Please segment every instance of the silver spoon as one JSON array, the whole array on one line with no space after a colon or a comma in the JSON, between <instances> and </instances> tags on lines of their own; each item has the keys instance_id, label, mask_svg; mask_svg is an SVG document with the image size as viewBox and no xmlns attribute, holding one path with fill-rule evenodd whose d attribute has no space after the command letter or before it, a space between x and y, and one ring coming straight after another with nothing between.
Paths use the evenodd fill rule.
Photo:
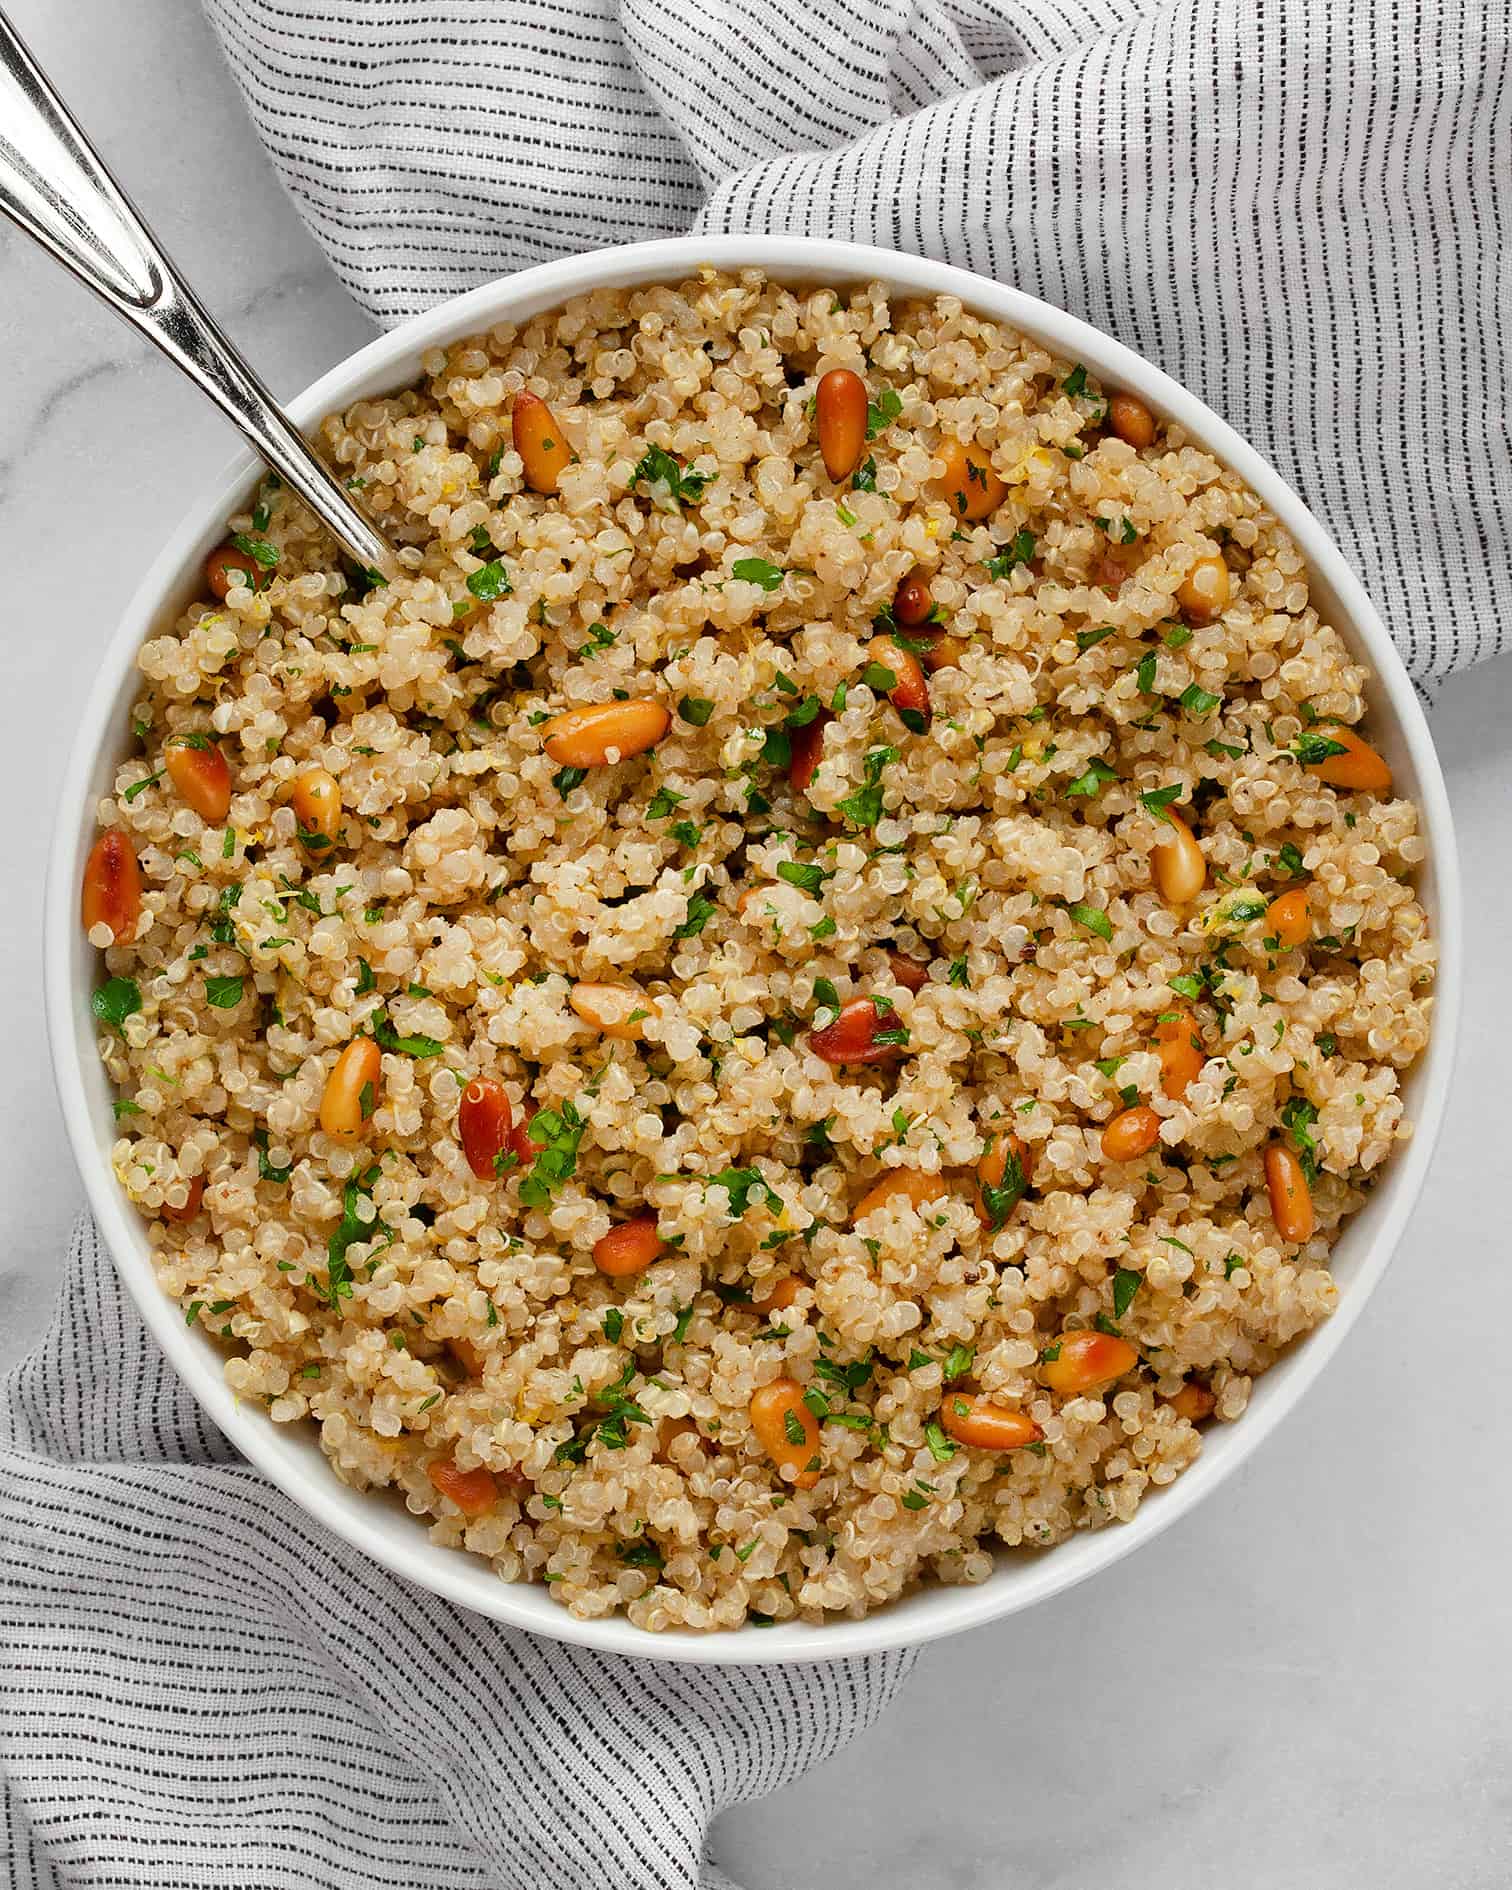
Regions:
<instances>
[{"instance_id":1,"label":"silver spoon","mask_svg":"<svg viewBox=\"0 0 1512 1890\"><path fill-rule=\"evenodd\" d=\"M382 574L393 571L393 554L201 304L123 194L7 19L0 11L0 209L174 362L234 422L268 465L293 489L361 566Z\"/></svg>"}]
</instances>

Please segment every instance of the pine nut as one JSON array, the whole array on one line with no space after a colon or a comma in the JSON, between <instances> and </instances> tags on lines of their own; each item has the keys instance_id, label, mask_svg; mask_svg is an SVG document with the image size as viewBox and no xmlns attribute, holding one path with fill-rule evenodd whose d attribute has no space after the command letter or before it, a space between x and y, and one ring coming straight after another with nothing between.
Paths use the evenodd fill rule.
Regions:
<instances>
[{"instance_id":1,"label":"pine nut","mask_svg":"<svg viewBox=\"0 0 1512 1890\"><path fill-rule=\"evenodd\" d=\"M610 1277L627 1277L644 1271L667 1249L660 1237L655 1216L647 1216L624 1222L614 1227L596 1242L592 1250L594 1262L599 1271Z\"/></svg>"},{"instance_id":2,"label":"pine nut","mask_svg":"<svg viewBox=\"0 0 1512 1890\"><path fill-rule=\"evenodd\" d=\"M522 461L527 484L537 493L550 494L558 492L560 475L572 462L573 455L555 415L545 401L533 394L523 390L514 397L511 419L513 444Z\"/></svg>"},{"instance_id":3,"label":"pine nut","mask_svg":"<svg viewBox=\"0 0 1512 1890\"><path fill-rule=\"evenodd\" d=\"M620 1041L632 1041L640 1039L642 1022L655 1011L655 1000L648 997L634 984L619 985L583 982L573 986L568 997L569 1005L578 1017L605 1036Z\"/></svg>"},{"instance_id":4,"label":"pine nut","mask_svg":"<svg viewBox=\"0 0 1512 1890\"><path fill-rule=\"evenodd\" d=\"M1150 1151L1159 1140L1160 1119L1155 1110L1147 1105L1135 1105L1115 1115L1105 1126L1101 1140L1102 1153L1109 1161L1124 1162L1136 1159Z\"/></svg>"},{"instance_id":5,"label":"pine nut","mask_svg":"<svg viewBox=\"0 0 1512 1890\"><path fill-rule=\"evenodd\" d=\"M897 623L905 627L912 627L926 623L932 608L932 598L928 583L922 572L916 569L901 581L896 592L893 605L893 614Z\"/></svg>"},{"instance_id":6,"label":"pine nut","mask_svg":"<svg viewBox=\"0 0 1512 1890\"><path fill-rule=\"evenodd\" d=\"M222 752L205 736L169 738L164 750L164 765L170 781L181 799L211 825L223 823L229 810L231 791L229 768Z\"/></svg>"},{"instance_id":7,"label":"pine nut","mask_svg":"<svg viewBox=\"0 0 1512 1890\"><path fill-rule=\"evenodd\" d=\"M903 1055L903 1046L875 1041L878 1035L896 1028L892 1011L881 1012L871 997L858 997L847 1001L841 1008L835 1021L822 1029L809 1031L808 1046L825 1061L835 1065L885 1063Z\"/></svg>"},{"instance_id":8,"label":"pine nut","mask_svg":"<svg viewBox=\"0 0 1512 1890\"><path fill-rule=\"evenodd\" d=\"M233 587L242 583L254 591L259 587L260 569L255 558L229 545L221 545L208 555L205 565L205 576L207 585L217 599L224 601Z\"/></svg>"},{"instance_id":9,"label":"pine nut","mask_svg":"<svg viewBox=\"0 0 1512 1890\"><path fill-rule=\"evenodd\" d=\"M966 520L979 520L997 508L1007 495L1007 485L993 469L989 456L978 446L952 439L942 442L935 455L944 467L937 480L938 489L947 500L954 516Z\"/></svg>"},{"instance_id":10,"label":"pine nut","mask_svg":"<svg viewBox=\"0 0 1512 1890\"><path fill-rule=\"evenodd\" d=\"M1111 1382L1131 1371L1138 1362L1138 1353L1135 1347L1123 1338L1093 1330L1064 1333L1048 1350L1052 1355L1041 1364L1041 1377L1048 1388L1065 1397L1081 1395Z\"/></svg>"},{"instance_id":11,"label":"pine nut","mask_svg":"<svg viewBox=\"0 0 1512 1890\"><path fill-rule=\"evenodd\" d=\"M774 1282L766 1292L752 1301L752 1310L768 1319L773 1313L786 1310L792 1305L799 1295L803 1282L797 1274L788 1274Z\"/></svg>"},{"instance_id":12,"label":"pine nut","mask_svg":"<svg viewBox=\"0 0 1512 1890\"><path fill-rule=\"evenodd\" d=\"M1025 1412L998 1405L987 1397L948 1389L940 1408L940 1422L946 1433L958 1443L975 1448L998 1451L1014 1450L1037 1440L1042 1435L1038 1426Z\"/></svg>"},{"instance_id":13,"label":"pine nut","mask_svg":"<svg viewBox=\"0 0 1512 1890\"><path fill-rule=\"evenodd\" d=\"M914 654L885 637L872 640L867 649L868 664L875 664L895 677L895 682L884 691L905 724L915 732L922 732L929 720L930 706L928 689L923 669Z\"/></svg>"},{"instance_id":14,"label":"pine nut","mask_svg":"<svg viewBox=\"0 0 1512 1890\"><path fill-rule=\"evenodd\" d=\"M350 1146L359 1140L375 1110L381 1071L381 1057L378 1045L371 1037L353 1038L341 1052L327 1080L320 1107L319 1119L322 1131L334 1140Z\"/></svg>"},{"instance_id":15,"label":"pine nut","mask_svg":"<svg viewBox=\"0 0 1512 1890\"><path fill-rule=\"evenodd\" d=\"M122 831L112 828L99 836L87 857L82 883L81 916L86 935L101 925L108 927L116 944L128 941L134 934L141 911L141 880L139 864L129 839Z\"/></svg>"},{"instance_id":16,"label":"pine nut","mask_svg":"<svg viewBox=\"0 0 1512 1890\"><path fill-rule=\"evenodd\" d=\"M294 784L291 801L298 825L300 841L312 852L322 853L328 850L338 839L342 810L339 787L334 777L325 768L315 767L300 773Z\"/></svg>"},{"instance_id":17,"label":"pine nut","mask_svg":"<svg viewBox=\"0 0 1512 1890\"><path fill-rule=\"evenodd\" d=\"M435 1461L427 1468L430 1479L437 1490L452 1501L465 1517L472 1519L488 1513L495 1505L498 1495L497 1485L491 1471L482 1466L466 1471L460 1470L452 1459Z\"/></svg>"},{"instance_id":18,"label":"pine nut","mask_svg":"<svg viewBox=\"0 0 1512 1890\"><path fill-rule=\"evenodd\" d=\"M848 477L860 462L866 441L868 399L864 382L851 369L831 369L821 377L816 393L816 422L820 448L829 478L838 481Z\"/></svg>"},{"instance_id":19,"label":"pine nut","mask_svg":"<svg viewBox=\"0 0 1512 1890\"><path fill-rule=\"evenodd\" d=\"M930 981L927 966L894 949L888 949L887 956L890 970L897 984L912 993L916 993L926 987Z\"/></svg>"},{"instance_id":20,"label":"pine nut","mask_svg":"<svg viewBox=\"0 0 1512 1890\"><path fill-rule=\"evenodd\" d=\"M1116 436L1140 452L1153 443L1155 431L1155 420L1151 410L1138 398L1126 392L1115 392L1108 400L1108 423Z\"/></svg>"},{"instance_id":21,"label":"pine nut","mask_svg":"<svg viewBox=\"0 0 1512 1890\"><path fill-rule=\"evenodd\" d=\"M495 1180L505 1171L500 1159L508 1155L513 1119L512 1104L502 1085L491 1079L478 1078L469 1083L462 1095L458 1110L458 1131L464 1154L474 1175L481 1180Z\"/></svg>"},{"instance_id":22,"label":"pine nut","mask_svg":"<svg viewBox=\"0 0 1512 1890\"><path fill-rule=\"evenodd\" d=\"M1315 1227L1315 1217L1308 1180L1298 1157L1288 1146L1278 1142L1268 1146L1262 1159L1270 1201L1273 1223L1284 1241L1300 1245L1312 1237Z\"/></svg>"},{"instance_id":23,"label":"pine nut","mask_svg":"<svg viewBox=\"0 0 1512 1890\"><path fill-rule=\"evenodd\" d=\"M1194 1424L1201 1422L1212 1414L1216 1404L1215 1395L1207 1388L1194 1381L1188 1381L1174 1397L1169 1400L1169 1408L1179 1416Z\"/></svg>"},{"instance_id":24,"label":"pine nut","mask_svg":"<svg viewBox=\"0 0 1512 1890\"><path fill-rule=\"evenodd\" d=\"M1392 790L1392 771L1382 756L1350 728L1344 725L1326 725L1315 731L1329 742L1344 747L1344 754L1330 754L1318 762L1305 764L1307 771L1323 782L1342 789L1384 795Z\"/></svg>"},{"instance_id":25,"label":"pine nut","mask_svg":"<svg viewBox=\"0 0 1512 1890\"><path fill-rule=\"evenodd\" d=\"M567 710L550 719L541 730L545 753L560 764L581 769L606 765L612 756L619 761L651 749L667 732L671 719L667 710L655 700L637 699Z\"/></svg>"},{"instance_id":26,"label":"pine nut","mask_svg":"<svg viewBox=\"0 0 1512 1890\"><path fill-rule=\"evenodd\" d=\"M1172 830L1171 836L1154 847L1151 852L1152 877L1162 898L1169 906L1175 907L1191 903L1202 889L1206 878L1205 859L1189 826L1181 816L1168 809L1166 816Z\"/></svg>"},{"instance_id":27,"label":"pine nut","mask_svg":"<svg viewBox=\"0 0 1512 1890\"><path fill-rule=\"evenodd\" d=\"M1232 589L1230 574L1222 556L1210 555L1198 559L1177 589L1176 598L1188 623L1199 626L1208 624L1218 617L1229 603Z\"/></svg>"},{"instance_id":28,"label":"pine nut","mask_svg":"<svg viewBox=\"0 0 1512 1890\"><path fill-rule=\"evenodd\" d=\"M1178 1007L1174 1012L1163 1014L1156 1025L1155 1036L1162 1073L1162 1090L1174 1099L1180 1099L1205 1066L1206 1056L1193 1014L1185 1007Z\"/></svg>"},{"instance_id":29,"label":"pine nut","mask_svg":"<svg viewBox=\"0 0 1512 1890\"><path fill-rule=\"evenodd\" d=\"M1305 885L1280 894L1269 903L1266 919L1267 929L1283 949L1294 949L1306 943L1311 936L1310 887Z\"/></svg>"},{"instance_id":30,"label":"pine nut","mask_svg":"<svg viewBox=\"0 0 1512 1890\"><path fill-rule=\"evenodd\" d=\"M1033 1157L1029 1148L1017 1135L994 1134L976 1165L976 1211L983 1227L994 1232L1008 1222L1032 1179ZM1010 1157L1013 1164L1013 1174L1009 1174Z\"/></svg>"},{"instance_id":31,"label":"pine nut","mask_svg":"<svg viewBox=\"0 0 1512 1890\"><path fill-rule=\"evenodd\" d=\"M200 1210L206 1179L201 1175L189 1180L187 1199L180 1207L161 1206L160 1213L164 1219L181 1223L193 1220Z\"/></svg>"},{"instance_id":32,"label":"pine nut","mask_svg":"<svg viewBox=\"0 0 1512 1890\"><path fill-rule=\"evenodd\" d=\"M801 1489L812 1488L818 1481L819 1423L803 1400L802 1388L791 1378L781 1377L755 1391L749 1407L754 1435L784 1479Z\"/></svg>"},{"instance_id":33,"label":"pine nut","mask_svg":"<svg viewBox=\"0 0 1512 1890\"><path fill-rule=\"evenodd\" d=\"M887 1203L905 1199L916 1209L943 1198L948 1191L944 1182L939 1176L908 1169L896 1169L883 1176L858 1201L850 1216L853 1225Z\"/></svg>"}]
</instances>

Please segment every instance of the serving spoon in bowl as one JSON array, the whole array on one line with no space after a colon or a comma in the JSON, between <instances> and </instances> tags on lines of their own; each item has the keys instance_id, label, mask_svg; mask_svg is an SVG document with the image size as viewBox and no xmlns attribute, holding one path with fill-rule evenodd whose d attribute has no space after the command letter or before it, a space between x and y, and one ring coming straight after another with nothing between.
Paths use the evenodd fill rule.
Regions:
<instances>
[{"instance_id":1,"label":"serving spoon in bowl","mask_svg":"<svg viewBox=\"0 0 1512 1890\"><path fill-rule=\"evenodd\" d=\"M261 456L365 570L385 576L395 568L392 551L203 306L119 187L5 16L0 11L0 209L163 353L231 419Z\"/></svg>"}]
</instances>

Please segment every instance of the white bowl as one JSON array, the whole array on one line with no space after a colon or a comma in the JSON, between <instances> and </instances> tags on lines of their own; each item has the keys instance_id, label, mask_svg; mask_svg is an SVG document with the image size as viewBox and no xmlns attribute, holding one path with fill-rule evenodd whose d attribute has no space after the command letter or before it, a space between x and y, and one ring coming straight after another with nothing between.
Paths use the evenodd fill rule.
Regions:
<instances>
[{"instance_id":1,"label":"white bowl","mask_svg":"<svg viewBox=\"0 0 1512 1890\"><path fill-rule=\"evenodd\" d=\"M1375 672L1369 720L1373 738L1422 812L1429 852L1420 887L1441 951L1432 1045L1406 1085L1416 1131L1337 1243L1333 1266L1343 1290L1334 1316L1259 1380L1243 1420L1208 1431L1200 1460L1170 1488L1146 1496L1133 1521L1084 1534L1047 1551L1007 1552L982 1586L928 1586L862 1620L707 1634L646 1632L621 1619L579 1621L551 1601L544 1587L503 1583L482 1559L436 1545L395 1499L352 1491L336 1480L308 1427L281 1426L230 1396L217 1347L157 1287L143 1225L111 1174L112 1090L98 1058L88 999L99 969L77 920L78 890L98 803L125 752L138 646L196 595L204 556L222 538L224 518L244 506L257 466L246 451L199 496L185 495L186 519L150 568L104 653L67 771L51 856L45 919L46 1004L52 1053L68 1130L98 1224L148 1328L216 1423L257 1467L310 1514L397 1574L483 1614L552 1637L620 1653L696 1662L798 1661L860 1654L941 1637L1015 1612L1068 1588L1126 1555L1187 1512L1249 1456L1332 1359L1384 1271L1421 1190L1445 1109L1461 990L1461 919L1457 861L1445 787L1418 700L1383 624L1333 542L1275 471L1200 401L1121 344L1037 299L946 265L873 248L786 238L727 237L649 242L544 265L472 291L377 339L320 379L290 405L295 422L307 427L357 398L385 393L418 379L422 352L506 320L518 322L586 290L679 280L705 262L728 268L758 265L776 280L824 284L882 279L894 290L922 296L949 293L1144 399L1237 472L1294 536L1307 559L1315 603Z\"/></svg>"}]
</instances>

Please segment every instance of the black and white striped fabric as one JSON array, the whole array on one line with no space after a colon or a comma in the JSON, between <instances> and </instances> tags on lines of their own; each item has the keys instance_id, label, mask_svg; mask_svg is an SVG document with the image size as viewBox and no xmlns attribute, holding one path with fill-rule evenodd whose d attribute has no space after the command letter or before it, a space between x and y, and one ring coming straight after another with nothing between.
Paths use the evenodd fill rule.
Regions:
<instances>
[{"instance_id":1,"label":"black and white striped fabric","mask_svg":"<svg viewBox=\"0 0 1512 1890\"><path fill-rule=\"evenodd\" d=\"M1275 463L1329 526L1386 616L1414 675L1424 681L1504 648L1512 615L1511 198L1512 10L1501 0L824 0L205 0L260 133L302 213L355 296L386 325L512 269L597 246L687 232L760 231L838 237L929 254L1019 286L1112 332L1200 394Z\"/></svg>"},{"instance_id":2,"label":"black and white striped fabric","mask_svg":"<svg viewBox=\"0 0 1512 1890\"><path fill-rule=\"evenodd\" d=\"M77 1228L58 1312L41 1350L0 1387L0 1845L7 1890L94 1886L143 1890L723 1890L733 1888L705 1859L707 1825L722 1806L768 1793L829 1755L881 1712L912 1664L908 1654L790 1668L704 1669L606 1658L503 1628L399 1581L323 1530L238 1458L169 1368L123 1294L91 1222Z\"/></svg>"},{"instance_id":3,"label":"black and white striped fabric","mask_svg":"<svg viewBox=\"0 0 1512 1890\"><path fill-rule=\"evenodd\" d=\"M297 204L355 296L384 324L517 267L590 247L676 233L751 230L837 236L927 253L1017 285L1112 331L1200 393L1282 467L1359 567L1420 681L1497 652L1512 614L1512 470L1506 421L1512 292L1505 165L1512 142L1512 57L1505 0L907 0L288 0L205 0L257 125ZM706 1671L603 1660L506 1631L399 1583L326 1535L238 1460L162 1363L85 1224L76 1239L57 1321L42 1351L0 1390L0 1756L10 1884L362 1890L635 1890L722 1882L705 1860L706 1826L719 1806L774 1789L872 1721L907 1673L908 1656L785 1670Z\"/></svg>"}]
</instances>

